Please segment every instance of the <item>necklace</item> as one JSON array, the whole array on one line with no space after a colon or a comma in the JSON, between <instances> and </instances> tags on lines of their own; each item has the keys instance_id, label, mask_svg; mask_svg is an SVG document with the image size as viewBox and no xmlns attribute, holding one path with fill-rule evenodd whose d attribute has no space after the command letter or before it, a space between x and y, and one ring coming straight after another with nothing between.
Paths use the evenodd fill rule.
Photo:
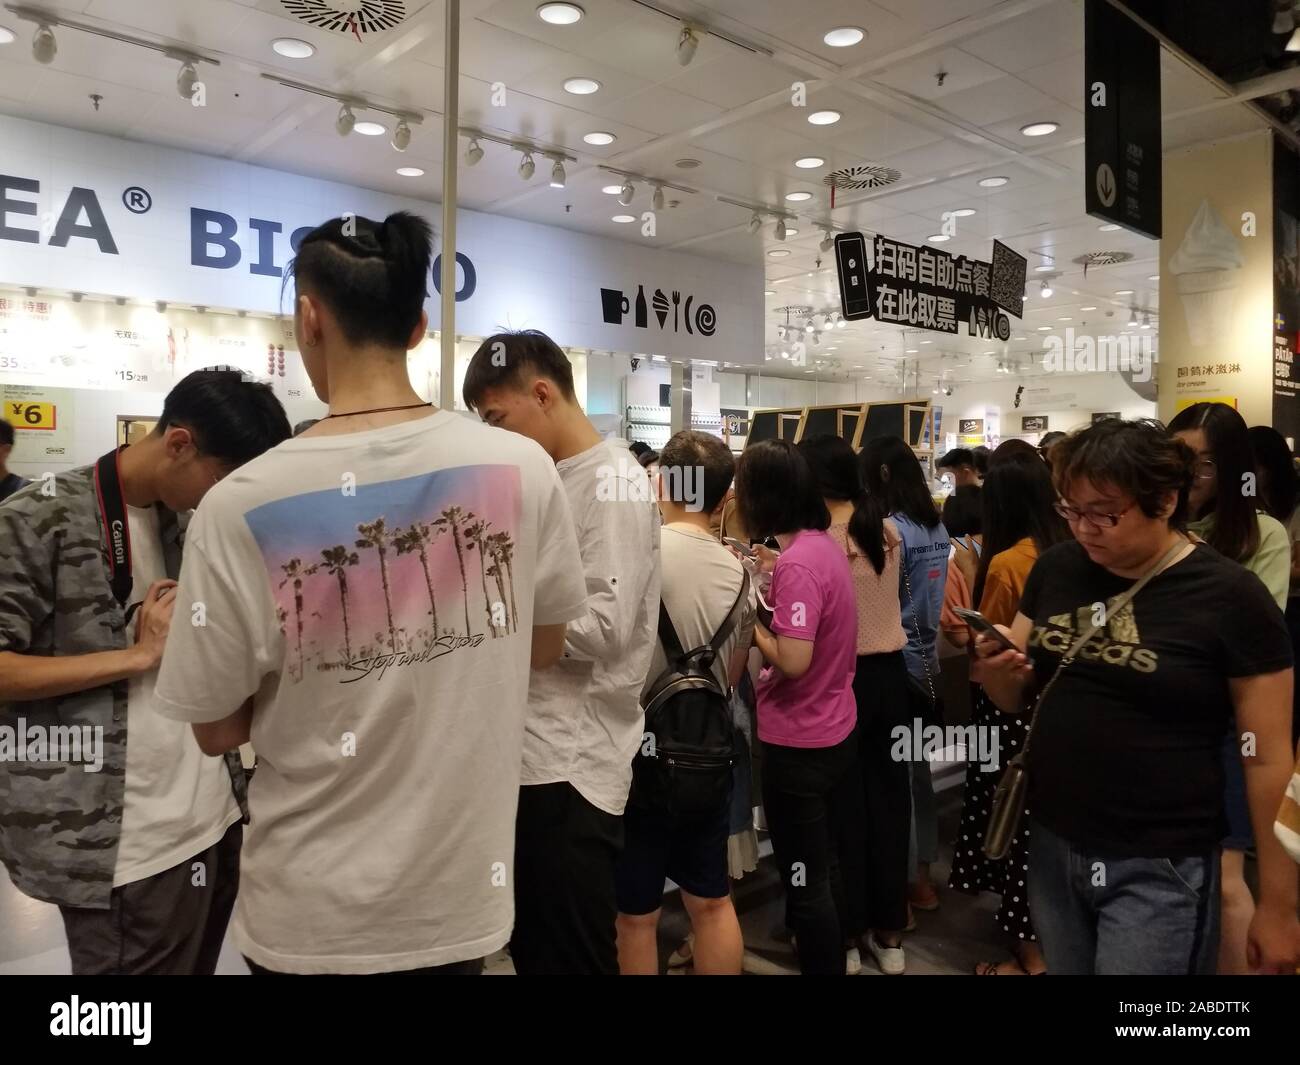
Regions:
<instances>
[{"instance_id":1,"label":"necklace","mask_svg":"<svg viewBox=\"0 0 1300 1065\"><path fill-rule=\"evenodd\" d=\"M371 414L399 411L429 407L433 406L433 402L376 408L359 411L326 415L322 420Z\"/></svg>"}]
</instances>

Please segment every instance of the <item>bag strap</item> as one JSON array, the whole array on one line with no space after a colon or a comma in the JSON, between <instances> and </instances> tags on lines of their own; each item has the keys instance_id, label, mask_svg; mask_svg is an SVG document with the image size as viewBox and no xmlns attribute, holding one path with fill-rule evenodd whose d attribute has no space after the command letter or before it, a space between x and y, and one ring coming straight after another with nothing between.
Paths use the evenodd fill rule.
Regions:
<instances>
[{"instance_id":1,"label":"bag strap","mask_svg":"<svg viewBox=\"0 0 1300 1065\"><path fill-rule=\"evenodd\" d=\"M747 601L750 584L749 572L742 565L742 581L740 589L729 613L708 645L716 653L722 648L739 622L744 606Z\"/></svg>"},{"instance_id":2,"label":"bag strap","mask_svg":"<svg viewBox=\"0 0 1300 1065\"><path fill-rule=\"evenodd\" d=\"M905 540L901 545L904 549L900 560L900 567L912 615L914 630L918 644L921 644L921 654L923 667L929 691L932 711L937 705L937 698L928 661L928 656L920 633L915 604L910 584L910 579L908 573L908 560Z\"/></svg>"},{"instance_id":3,"label":"bag strap","mask_svg":"<svg viewBox=\"0 0 1300 1065\"><path fill-rule=\"evenodd\" d=\"M750 583L749 573L742 566L742 580L739 592L722 624L708 643L689 652L684 651L673 622L662 598L659 607L658 633L670 668L674 668L680 660L708 649L715 655L726 642L739 622L744 604L747 600Z\"/></svg>"},{"instance_id":4,"label":"bag strap","mask_svg":"<svg viewBox=\"0 0 1300 1065\"><path fill-rule=\"evenodd\" d=\"M1094 622L1076 639L1058 665L1052 676L1040 691L1034 703L1026 731L1025 741L1021 748L1020 758L1026 758L1038 713L1047 695L1062 671L1072 663L1077 655L1086 644L1105 624L1105 616L1101 622ZM1191 541L1183 540L1173 546L1155 565L1150 568L1128 589L1115 598L1105 612L1110 616L1116 615L1129 604L1147 583L1170 565L1176 556L1188 546Z\"/></svg>"}]
</instances>

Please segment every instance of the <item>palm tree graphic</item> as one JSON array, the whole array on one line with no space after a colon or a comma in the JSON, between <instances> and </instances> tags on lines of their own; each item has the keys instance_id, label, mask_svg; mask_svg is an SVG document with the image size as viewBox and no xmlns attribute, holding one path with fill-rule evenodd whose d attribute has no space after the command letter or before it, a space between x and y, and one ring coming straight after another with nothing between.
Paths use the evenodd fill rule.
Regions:
<instances>
[{"instance_id":1,"label":"palm tree graphic","mask_svg":"<svg viewBox=\"0 0 1300 1065\"><path fill-rule=\"evenodd\" d=\"M513 630L518 632L518 618L513 587L513 572L512 568L513 550L513 542L509 533L503 531L494 534L487 538L499 572L504 565L508 585L511 610L511 617Z\"/></svg>"},{"instance_id":2,"label":"palm tree graphic","mask_svg":"<svg viewBox=\"0 0 1300 1065\"><path fill-rule=\"evenodd\" d=\"M391 649L396 654L397 637L392 612L391 598L386 559L387 548L391 534L386 525L385 519L381 515L371 523L360 523L357 527L360 537L354 545L358 548L371 548L377 550L380 566L382 583L386 609Z\"/></svg>"},{"instance_id":3,"label":"palm tree graphic","mask_svg":"<svg viewBox=\"0 0 1300 1065\"><path fill-rule=\"evenodd\" d=\"M325 566L328 572L336 577L340 594L345 641L346 661L351 662L353 657L350 646L350 632L348 614L348 593L346 568L360 564L357 552L350 552L346 546L338 545L321 551L324 562L320 564Z\"/></svg>"},{"instance_id":4,"label":"palm tree graphic","mask_svg":"<svg viewBox=\"0 0 1300 1065\"><path fill-rule=\"evenodd\" d=\"M300 558L294 558L281 566L285 576L278 587L282 588L292 581L294 599L297 649L298 653L298 675L301 680L304 673L304 663L302 643L303 631L303 622L302 617L303 605L302 588L304 579L317 571L317 565L304 566Z\"/></svg>"},{"instance_id":5,"label":"palm tree graphic","mask_svg":"<svg viewBox=\"0 0 1300 1065\"><path fill-rule=\"evenodd\" d=\"M461 507L452 505L446 508L440 517L433 522L436 527L450 528L453 536L453 541L462 578L462 586L465 614L466 636L474 636L469 619L467 581L463 556L464 548L461 538L461 524L472 522L476 516L469 512L463 511Z\"/></svg>"},{"instance_id":6,"label":"palm tree graphic","mask_svg":"<svg viewBox=\"0 0 1300 1065\"><path fill-rule=\"evenodd\" d=\"M438 621L436 599L428 564L428 547L446 530L427 523L415 522L404 530L398 532L393 541L399 555L409 553L417 553L423 569L430 602L430 610L432 617L433 638L436 642L438 635Z\"/></svg>"},{"instance_id":7,"label":"palm tree graphic","mask_svg":"<svg viewBox=\"0 0 1300 1065\"><path fill-rule=\"evenodd\" d=\"M488 624L494 638L498 637L486 584L486 572L487 558L486 543L490 522L480 519L465 529L465 535L467 539L467 549L477 547L480 561L480 571L483 595Z\"/></svg>"}]
</instances>

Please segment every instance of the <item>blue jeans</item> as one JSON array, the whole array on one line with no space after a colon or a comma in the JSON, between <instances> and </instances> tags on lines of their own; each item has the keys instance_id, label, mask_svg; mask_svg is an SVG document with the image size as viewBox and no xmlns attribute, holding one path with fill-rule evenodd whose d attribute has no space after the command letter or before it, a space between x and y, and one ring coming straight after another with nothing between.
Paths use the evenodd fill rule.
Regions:
<instances>
[{"instance_id":1,"label":"blue jeans","mask_svg":"<svg viewBox=\"0 0 1300 1065\"><path fill-rule=\"evenodd\" d=\"M1216 969L1219 934L1219 849L1195 858L1117 858L1086 852L1032 821L1028 830L1030 905L1049 973L1057 975L1212 975Z\"/></svg>"}]
</instances>

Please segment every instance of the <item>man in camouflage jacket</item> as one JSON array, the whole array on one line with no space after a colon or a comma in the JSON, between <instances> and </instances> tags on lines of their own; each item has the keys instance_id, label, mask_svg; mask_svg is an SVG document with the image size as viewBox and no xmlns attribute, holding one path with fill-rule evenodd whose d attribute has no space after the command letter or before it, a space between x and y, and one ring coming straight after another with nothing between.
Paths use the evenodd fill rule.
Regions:
<instances>
[{"instance_id":1,"label":"man in camouflage jacket","mask_svg":"<svg viewBox=\"0 0 1300 1065\"><path fill-rule=\"evenodd\" d=\"M202 371L188 376L168 397L157 430L119 456L123 500L133 508L155 507L162 560L168 582L157 581L142 594L138 580L130 598L141 603L132 620L111 589L104 517L91 466L41 478L0 504L0 860L21 892L61 907L75 972L212 972L237 890L241 822L234 823L217 843L171 869L115 888L127 787L128 699L132 679L156 672L170 620L172 585L180 570L181 536L175 510L192 508L220 476L289 436L288 420L269 389L229 372ZM31 740L79 731L93 756L74 762L67 751L39 750ZM246 822L246 782L237 751L224 756L233 799ZM133 765L133 773L147 773L150 767Z\"/></svg>"}]
</instances>

